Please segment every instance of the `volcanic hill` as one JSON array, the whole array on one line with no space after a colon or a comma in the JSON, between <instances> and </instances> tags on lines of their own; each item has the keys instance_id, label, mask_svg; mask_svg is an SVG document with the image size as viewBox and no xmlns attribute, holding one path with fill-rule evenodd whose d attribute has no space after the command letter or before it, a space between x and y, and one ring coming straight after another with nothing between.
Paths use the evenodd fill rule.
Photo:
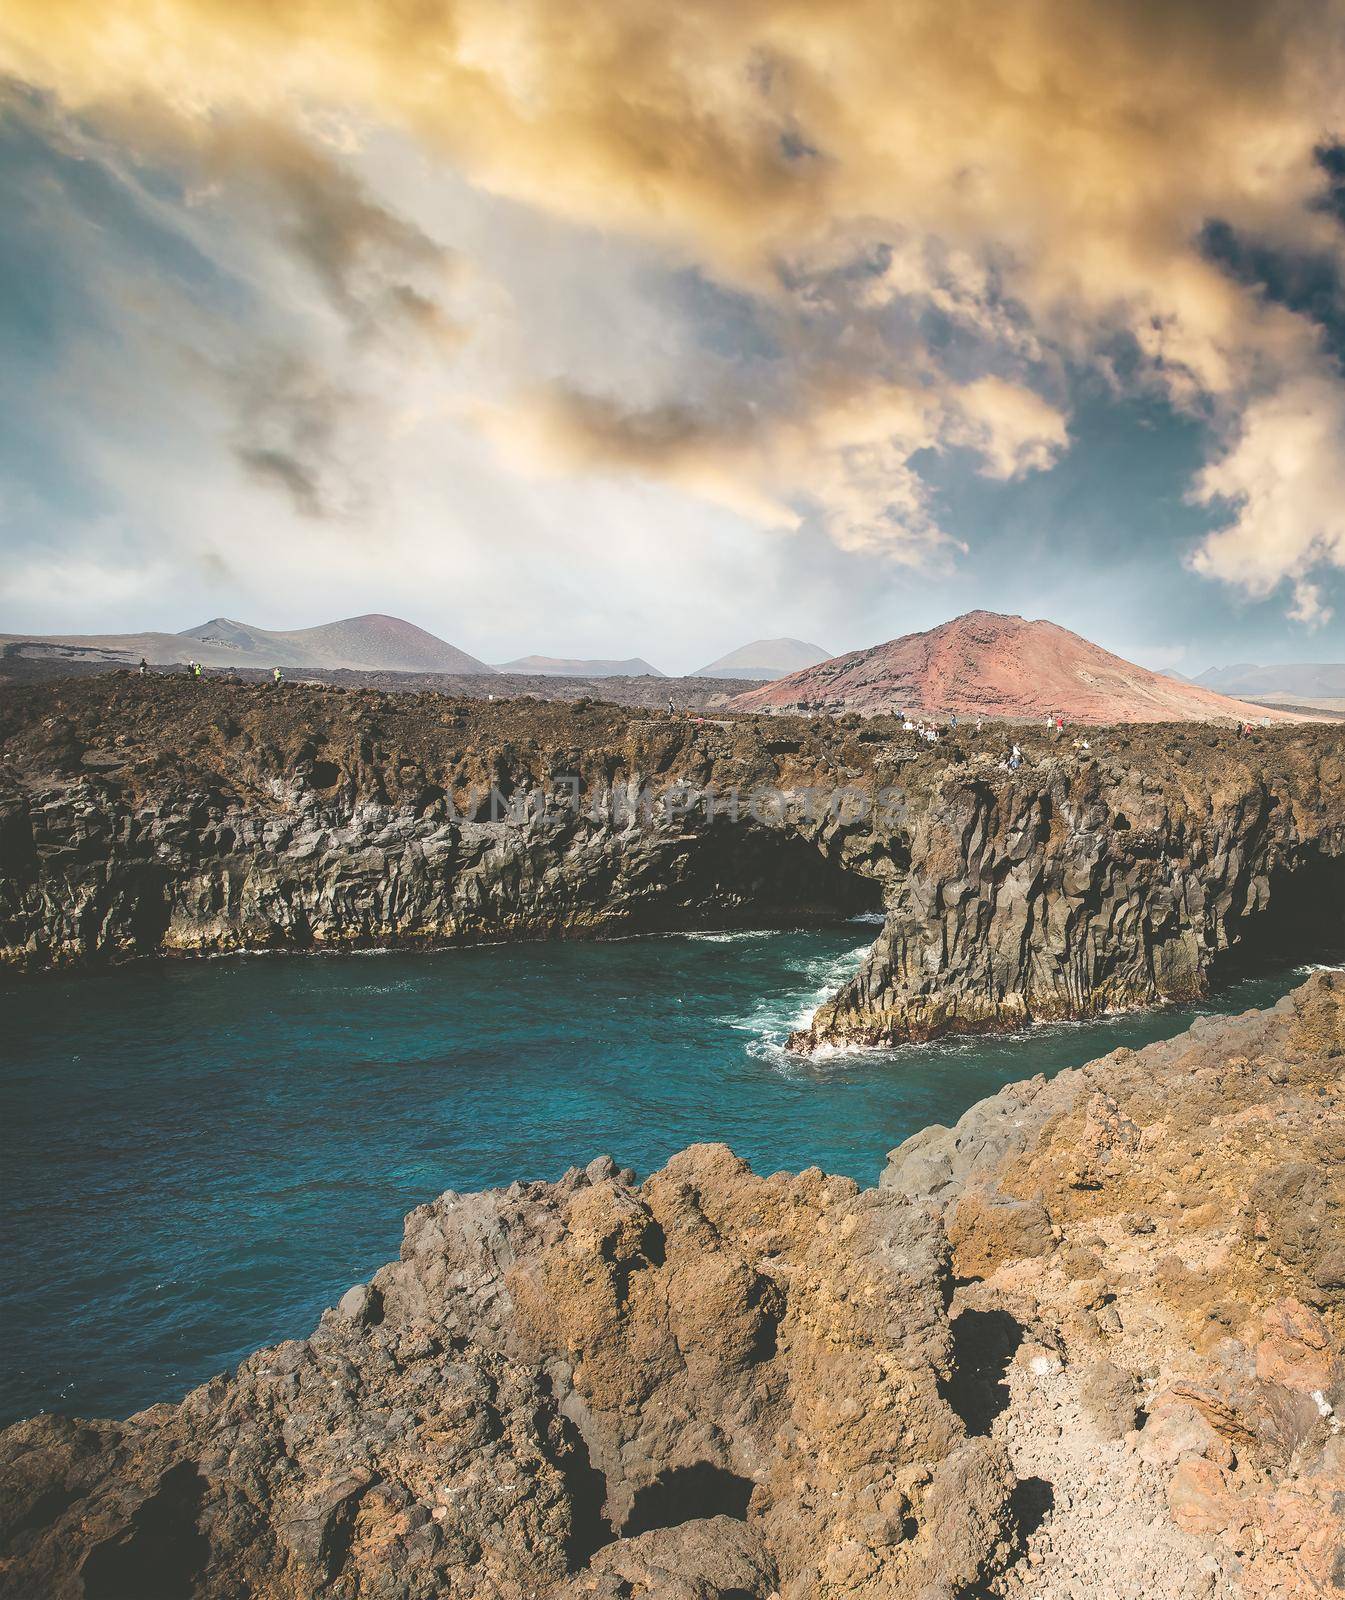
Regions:
<instances>
[{"instance_id":1,"label":"volcanic hill","mask_svg":"<svg viewBox=\"0 0 1345 1600\"><path fill-rule=\"evenodd\" d=\"M558 658L533 654L497 665L497 670L503 673L552 677L586 678L637 677L645 676L661 678L666 675L643 658L601 659Z\"/></svg>"},{"instance_id":2,"label":"volcanic hill","mask_svg":"<svg viewBox=\"0 0 1345 1600\"><path fill-rule=\"evenodd\" d=\"M147 632L116 635L0 635L0 647L10 646L17 654L41 660L134 665L142 656L152 665L172 665L197 660L207 667L305 669L490 674L493 669L448 642L400 618L379 614L368 614L303 629L269 630L222 616L178 633Z\"/></svg>"},{"instance_id":3,"label":"volcanic hill","mask_svg":"<svg viewBox=\"0 0 1345 1600\"><path fill-rule=\"evenodd\" d=\"M735 697L737 709L877 713L903 709L928 715L1028 719L1059 713L1072 722L1095 723L1286 719L1288 713L1236 700L1197 685L1182 683L1134 664L1051 622L975 610L935 628L835 658Z\"/></svg>"},{"instance_id":4,"label":"volcanic hill","mask_svg":"<svg viewBox=\"0 0 1345 1600\"><path fill-rule=\"evenodd\" d=\"M809 668L829 659L829 652L817 645L791 638L756 639L699 669L692 675L699 677L725 677L769 681Z\"/></svg>"}]
</instances>

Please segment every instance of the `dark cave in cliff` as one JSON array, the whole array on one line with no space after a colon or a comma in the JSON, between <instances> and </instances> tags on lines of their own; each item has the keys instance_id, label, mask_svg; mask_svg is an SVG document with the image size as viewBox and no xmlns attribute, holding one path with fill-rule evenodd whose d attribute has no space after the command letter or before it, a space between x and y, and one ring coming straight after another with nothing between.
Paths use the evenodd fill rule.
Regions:
<instances>
[{"instance_id":1,"label":"dark cave in cliff","mask_svg":"<svg viewBox=\"0 0 1345 1600\"><path fill-rule=\"evenodd\" d=\"M1291 866L1278 867L1270 873L1268 902L1264 909L1244 916L1232 927L1233 944L1216 958L1210 973L1211 984L1216 987L1239 979L1306 962L1339 960L1345 953L1345 856L1331 857L1316 849L1307 851Z\"/></svg>"},{"instance_id":2,"label":"dark cave in cliff","mask_svg":"<svg viewBox=\"0 0 1345 1600\"><path fill-rule=\"evenodd\" d=\"M658 866L662 881L646 899L647 913L638 919L651 927L762 926L795 926L838 921L855 915L882 911L883 899L881 881L847 869L804 837L785 829L720 822L674 844Z\"/></svg>"}]
</instances>

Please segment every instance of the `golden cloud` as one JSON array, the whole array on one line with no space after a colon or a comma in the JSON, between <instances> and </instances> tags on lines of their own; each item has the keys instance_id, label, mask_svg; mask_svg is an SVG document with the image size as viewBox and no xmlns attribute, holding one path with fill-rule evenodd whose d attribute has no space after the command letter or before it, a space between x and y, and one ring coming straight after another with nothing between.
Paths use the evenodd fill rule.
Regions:
<instances>
[{"instance_id":1,"label":"golden cloud","mask_svg":"<svg viewBox=\"0 0 1345 1600\"><path fill-rule=\"evenodd\" d=\"M808 509L816 512L835 543L850 551L880 554L912 566L932 565L958 544L936 523L928 491L909 461L917 452L954 444L973 451L989 476L1008 478L1049 465L1067 442L1064 416L1033 392L995 377L960 386L946 382L907 386L845 373L800 389L791 412L740 403L730 410L703 410L687 405L664 405L635 411L610 400L553 384L477 417L486 432L524 470L653 474L772 529L793 529Z\"/></svg>"},{"instance_id":2,"label":"golden cloud","mask_svg":"<svg viewBox=\"0 0 1345 1600\"><path fill-rule=\"evenodd\" d=\"M910 467L913 440L976 449L984 470L1005 478L1050 464L1065 443L1064 417L1018 378L1043 347L1082 360L1122 331L1135 339L1149 375L1174 401L1207 409L1227 452L1200 493L1234 507L1234 530L1201 553L1200 569L1249 585L1303 575L1304 562L1341 563L1339 540L1279 528L1293 512L1298 455L1278 449L1257 470L1282 473L1274 525L1237 512L1268 500L1231 482L1282 395L1309 396L1329 429L1339 390L1309 325L1232 280L1201 253L1200 230L1214 216L1288 248L1341 253L1340 228L1311 202L1320 176L1313 155L1324 135L1345 125L1345 32L1339 0L1028 0L998 8L977 0L608 0L372 0L158 0L111 10L87 0L9 0L0 19L0 68L87 110L208 120L225 113L298 121L329 111L396 127L439 149L477 184L576 221L653 238L775 303L804 330L813 310L797 287L881 246L886 265L851 282L828 363L850 373L832 394L801 332L805 370L795 400L761 424L737 397L704 418L672 402L635 413L576 393L525 397L510 429L544 458L660 474L763 519L784 520L811 483L834 535L856 547L913 530L915 548L942 544ZM929 353L892 372L859 348L887 306L913 300L933 305L1004 356L974 381L929 383ZM919 413L879 427L891 394Z\"/></svg>"}]
</instances>

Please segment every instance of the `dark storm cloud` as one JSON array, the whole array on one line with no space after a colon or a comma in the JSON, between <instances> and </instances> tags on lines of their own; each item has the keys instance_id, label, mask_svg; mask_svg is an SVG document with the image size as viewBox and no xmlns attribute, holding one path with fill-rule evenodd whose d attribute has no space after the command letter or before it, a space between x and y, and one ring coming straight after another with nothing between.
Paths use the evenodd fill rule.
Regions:
<instances>
[{"instance_id":1,"label":"dark storm cloud","mask_svg":"<svg viewBox=\"0 0 1345 1600\"><path fill-rule=\"evenodd\" d=\"M1211 221L1202 229L1201 242L1207 257L1236 279L1264 295L1266 299L1310 320L1320 330L1324 346L1339 364L1345 364L1345 281L1339 256L1324 252L1311 253L1296 252L1244 234L1221 221Z\"/></svg>"}]
</instances>

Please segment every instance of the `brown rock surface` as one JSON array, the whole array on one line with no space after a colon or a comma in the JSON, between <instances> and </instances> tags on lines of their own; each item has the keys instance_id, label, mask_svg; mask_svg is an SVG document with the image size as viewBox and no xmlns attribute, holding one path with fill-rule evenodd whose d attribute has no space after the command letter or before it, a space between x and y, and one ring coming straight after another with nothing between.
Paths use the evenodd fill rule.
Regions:
<instances>
[{"instance_id":1,"label":"brown rock surface","mask_svg":"<svg viewBox=\"0 0 1345 1600\"><path fill-rule=\"evenodd\" d=\"M1051 1484L1051 1510L996 1592L1061 1600L1078 1595L1300 1597L1337 1595L1345 1576L1345 1293L1336 1266L1345 1236L1345 975L1322 973L1268 1012L1200 1022L1186 1034L1138 1053L1123 1050L1049 1082L1034 1078L972 1108L953 1131L928 1130L893 1153L882 1183L910 1196L926 1195L945 1219L957 1277L974 1277L953 1302L954 1336L997 1317L1008 1331L999 1348L990 1437L1008 1448L1018 1478ZM1056 1247L1043 1253L1036 1236L980 1228L978 1220L1005 1208L1046 1203ZM1097 1264L1090 1279L1071 1270L1082 1256Z\"/></svg>"},{"instance_id":2,"label":"brown rock surface","mask_svg":"<svg viewBox=\"0 0 1345 1600\"><path fill-rule=\"evenodd\" d=\"M972 1439L939 1390L951 1357L943 1234L922 1208L817 1172L759 1178L721 1146L686 1150L641 1186L603 1160L560 1181L471 1196L446 1195L409 1216L401 1259L324 1317L312 1339L263 1351L186 1399L118 1425L34 1418L2 1436L0 1475L6 1526L0 1593L128 1596L159 1567L190 1595L580 1596L811 1596L959 1590L1003 1564L1012 1546L1011 1477L1001 1448Z\"/></svg>"}]
</instances>

